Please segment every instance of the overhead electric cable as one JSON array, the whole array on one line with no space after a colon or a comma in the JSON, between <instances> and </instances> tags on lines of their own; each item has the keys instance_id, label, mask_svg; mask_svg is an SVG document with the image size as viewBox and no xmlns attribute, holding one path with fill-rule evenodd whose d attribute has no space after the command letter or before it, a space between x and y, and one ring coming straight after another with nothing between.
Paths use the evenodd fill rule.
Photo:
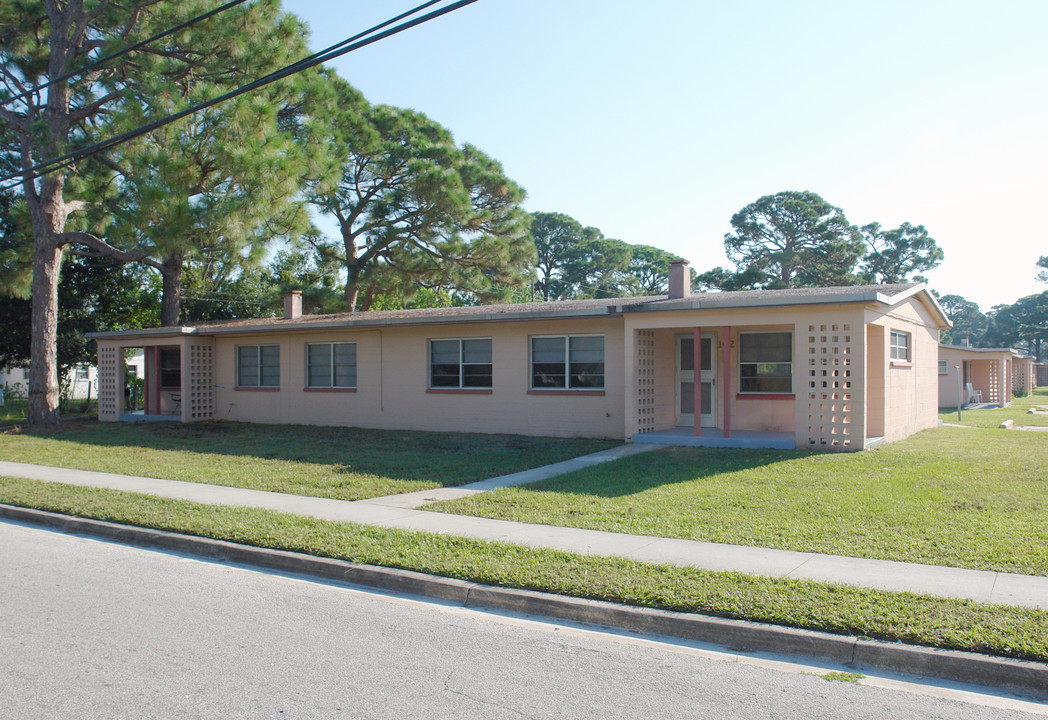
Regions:
<instances>
[{"instance_id":1,"label":"overhead electric cable","mask_svg":"<svg viewBox=\"0 0 1048 720\"><path fill-rule=\"evenodd\" d=\"M365 36L437 3L442 0L431 0L411 10L332 46L223 95L201 103L106 140L41 163L20 172L5 176L0 182L16 179L20 183L69 166L76 162L145 134L194 113L285 78L302 71L425 23L473 3L478 0L462 0L369 37Z\"/></svg>"},{"instance_id":2,"label":"overhead electric cable","mask_svg":"<svg viewBox=\"0 0 1048 720\"><path fill-rule=\"evenodd\" d=\"M248 0L233 0L223 5L190 19L167 30L98 59L83 67L73 70L20 93L0 102L0 106L5 106L22 98L26 98L60 81L71 78L97 68L111 60L136 50L160 39L247 1Z\"/></svg>"}]
</instances>

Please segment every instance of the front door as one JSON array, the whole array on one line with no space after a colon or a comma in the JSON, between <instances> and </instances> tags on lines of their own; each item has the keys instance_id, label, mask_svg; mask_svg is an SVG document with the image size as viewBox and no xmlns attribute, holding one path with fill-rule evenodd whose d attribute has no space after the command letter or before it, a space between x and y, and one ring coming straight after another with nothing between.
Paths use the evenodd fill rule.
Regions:
<instances>
[{"instance_id":1,"label":"front door","mask_svg":"<svg viewBox=\"0 0 1048 720\"><path fill-rule=\"evenodd\" d=\"M676 393L677 425L682 426L694 427L695 400L694 335L679 335L676 341ZM700 385L700 426L711 427L715 425L714 387L716 378L713 350L715 335L703 333L700 340L700 369L698 381Z\"/></svg>"}]
</instances>

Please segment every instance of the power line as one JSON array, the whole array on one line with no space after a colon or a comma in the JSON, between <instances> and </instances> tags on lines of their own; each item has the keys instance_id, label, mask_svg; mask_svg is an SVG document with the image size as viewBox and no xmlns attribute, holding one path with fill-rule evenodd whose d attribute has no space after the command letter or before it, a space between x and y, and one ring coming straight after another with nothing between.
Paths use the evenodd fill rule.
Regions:
<instances>
[{"instance_id":1,"label":"power line","mask_svg":"<svg viewBox=\"0 0 1048 720\"><path fill-rule=\"evenodd\" d=\"M76 76L97 68L111 60L141 48L153 42L238 5L247 0L233 0L206 13L197 16L180 24L146 39L103 57L81 68L75 69L3 101L0 106L5 106L22 98L26 98L56 83Z\"/></svg>"},{"instance_id":2,"label":"power line","mask_svg":"<svg viewBox=\"0 0 1048 720\"><path fill-rule=\"evenodd\" d=\"M70 166L78 160L87 158L171 123L198 111L215 105L364 47L440 17L477 1L473 0L462 0L367 38L371 34L437 3L442 0L430 0L415 8L321 51L216 98L196 105L117 136L38 164L23 171L5 176L0 182L17 179L19 183L2 189L9 189L26 180Z\"/></svg>"}]
</instances>

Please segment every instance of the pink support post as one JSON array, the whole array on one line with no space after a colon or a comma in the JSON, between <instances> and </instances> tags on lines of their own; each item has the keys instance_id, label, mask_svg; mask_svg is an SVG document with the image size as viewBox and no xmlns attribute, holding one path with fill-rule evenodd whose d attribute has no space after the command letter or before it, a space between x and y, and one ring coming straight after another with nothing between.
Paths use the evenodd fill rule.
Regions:
<instances>
[{"instance_id":1,"label":"pink support post","mask_svg":"<svg viewBox=\"0 0 1048 720\"><path fill-rule=\"evenodd\" d=\"M724 326L721 333L722 345L721 378L721 387L723 403L723 435L726 439L731 437L731 390L733 382L731 368L731 326Z\"/></svg>"}]
</instances>

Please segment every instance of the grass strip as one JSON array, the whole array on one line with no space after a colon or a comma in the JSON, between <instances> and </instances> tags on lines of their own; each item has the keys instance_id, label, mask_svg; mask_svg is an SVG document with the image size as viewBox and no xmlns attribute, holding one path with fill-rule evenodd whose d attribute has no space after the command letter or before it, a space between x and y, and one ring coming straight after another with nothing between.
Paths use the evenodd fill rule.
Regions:
<instances>
[{"instance_id":1,"label":"grass strip","mask_svg":"<svg viewBox=\"0 0 1048 720\"><path fill-rule=\"evenodd\" d=\"M965 425L969 427L998 428L1003 421L1010 419L1018 426L1048 426L1048 414L1031 414L1029 410L1037 408L1048 411L1048 386L1035 388L1032 394L1021 397L1013 397L1009 406L1001 408L971 409L962 409L960 421L958 418L956 408L940 408L939 417L945 423Z\"/></svg>"},{"instance_id":2,"label":"grass strip","mask_svg":"<svg viewBox=\"0 0 1048 720\"><path fill-rule=\"evenodd\" d=\"M53 430L32 432L16 429L0 433L0 460L203 483L344 500L356 500L468 483L568 459L614 446L613 442L599 440L381 430L355 428L215 422L197 423L106 423L83 421L65 422Z\"/></svg>"},{"instance_id":3,"label":"grass strip","mask_svg":"<svg viewBox=\"0 0 1048 720\"><path fill-rule=\"evenodd\" d=\"M1048 661L1048 611L993 605L914 594L877 591L798 580L777 579L641 563L625 559L589 556L439 535L330 522L269 511L204 505L106 489L86 488L4 477L0 482L0 502L73 515L363 563L411 570L492 585L522 588L634 605L724 617L1039 661Z\"/></svg>"},{"instance_id":4,"label":"grass strip","mask_svg":"<svg viewBox=\"0 0 1048 720\"><path fill-rule=\"evenodd\" d=\"M939 428L865 452L844 454L707 448L672 448L630 457L544 481L426 506L430 510L523 522L615 532L1025 574L1048 575L1048 439L1043 434L967 428Z\"/></svg>"}]
</instances>

